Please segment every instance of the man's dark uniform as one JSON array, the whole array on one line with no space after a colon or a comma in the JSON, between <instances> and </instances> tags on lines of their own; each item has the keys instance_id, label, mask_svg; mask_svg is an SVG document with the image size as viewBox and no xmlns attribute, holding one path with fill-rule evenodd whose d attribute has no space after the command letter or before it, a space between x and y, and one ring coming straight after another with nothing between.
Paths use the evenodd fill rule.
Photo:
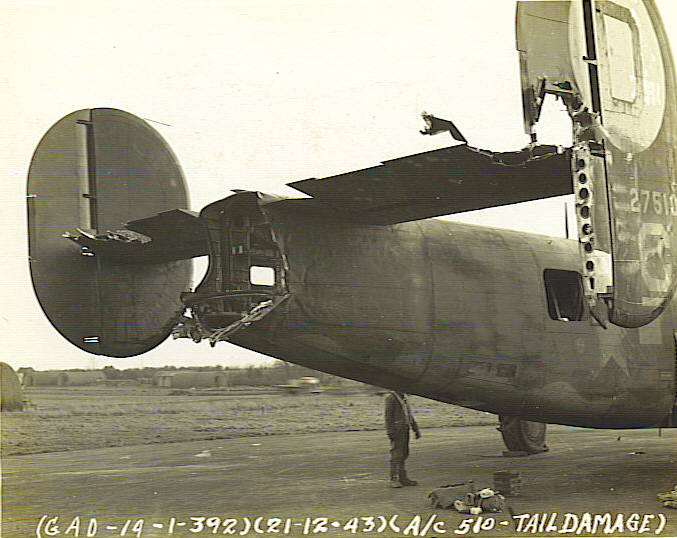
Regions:
<instances>
[{"instance_id":1,"label":"man's dark uniform","mask_svg":"<svg viewBox=\"0 0 677 538\"><path fill-rule=\"evenodd\" d=\"M409 429L413 430L416 438L421 438L418 426L412 414L405 395L400 392L391 392L386 396L385 405L385 426L391 444L390 453L390 486L397 488L404 486L412 486L417 485L416 481L410 480L407 476L405 468L405 461L409 454Z\"/></svg>"}]
</instances>

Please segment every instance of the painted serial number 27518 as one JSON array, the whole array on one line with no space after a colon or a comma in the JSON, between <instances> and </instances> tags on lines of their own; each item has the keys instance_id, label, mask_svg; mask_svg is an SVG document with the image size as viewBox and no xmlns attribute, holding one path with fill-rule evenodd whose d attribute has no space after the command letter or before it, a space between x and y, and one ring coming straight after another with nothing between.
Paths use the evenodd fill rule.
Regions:
<instances>
[{"instance_id":1,"label":"painted serial number 27518","mask_svg":"<svg viewBox=\"0 0 677 538\"><path fill-rule=\"evenodd\" d=\"M630 211L643 214L651 213L661 216L677 216L677 195L673 193L669 194L665 192L642 189L635 188L631 188L629 192L630 194Z\"/></svg>"}]
</instances>

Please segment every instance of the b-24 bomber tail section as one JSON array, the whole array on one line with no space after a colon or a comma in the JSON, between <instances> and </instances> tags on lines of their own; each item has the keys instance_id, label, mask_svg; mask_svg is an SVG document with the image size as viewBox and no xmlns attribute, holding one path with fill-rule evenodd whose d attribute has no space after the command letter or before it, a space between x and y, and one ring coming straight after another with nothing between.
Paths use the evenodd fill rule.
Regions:
<instances>
[{"instance_id":1,"label":"b-24 bomber tail section","mask_svg":"<svg viewBox=\"0 0 677 538\"><path fill-rule=\"evenodd\" d=\"M284 198L243 190L191 213L181 170L170 148L148 124L128 113L110 108L75 111L55 124L40 142L30 167L28 189L30 266L37 297L48 319L71 342L89 353L120 357L147 352L171 335L216 343L225 340L270 356L360 381L502 415L510 419L610 428L675 426L676 325L673 298L677 284L677 97L674 61L654 0L518 1L517 26L525 127L531 140L523 150L500 153L472 148L452 123L426 114L430 135L447 129L462 144L387 161L380 165L327 178L296 181L290 185L311 198ZM442 221L430 217L562 195L575 194L579 241ZM540 144L537 137L542 103L551 95L563 101L571 118L574 143L570 149ZM208 255L210 267L200 285L190 290L191 257Z\"/></svg>"}]
</instances>

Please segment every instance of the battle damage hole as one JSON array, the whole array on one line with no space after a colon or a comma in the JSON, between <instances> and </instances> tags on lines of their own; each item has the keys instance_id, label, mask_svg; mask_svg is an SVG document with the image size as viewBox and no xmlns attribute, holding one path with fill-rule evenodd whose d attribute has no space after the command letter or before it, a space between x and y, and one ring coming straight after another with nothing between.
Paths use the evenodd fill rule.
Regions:
<instances>
[{"instance_id":1,"label":"battle damage hole","mask_svg":"<svg viewBox=\"0 0 677 538\"><path fill-rule=\"evenodd\" d=\"M250 281L252 285L273 286L275 285L275 271L272 267L256 266L250 266Z\"/></svg>"},{"instance_id":2,"label":"battle damage hole","mask_svg":"<svg viewBox=\"0 0 677 538\"><path fill-rule=\"evenodd\" d=\"M583 290L581 276L579 272L549 269L544 270L544 280L546 292L548 311L550 318L554 320L566 322L573 321L580 321L584 319L584 311Z\"/></svg>"}]
</instances>

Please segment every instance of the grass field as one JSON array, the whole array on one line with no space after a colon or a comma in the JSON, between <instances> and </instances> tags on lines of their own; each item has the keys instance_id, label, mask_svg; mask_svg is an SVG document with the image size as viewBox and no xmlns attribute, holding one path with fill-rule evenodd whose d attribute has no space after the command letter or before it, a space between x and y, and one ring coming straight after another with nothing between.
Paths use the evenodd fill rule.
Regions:
<instances>
[{"instance_id":1,"label":"grass field","mask_svg":"<svg viewBox=\"0 0 677 538\"><path fill-rule=\"evenodd\" d=\"M197 440L335 431L374 430L383 429L383 397L373 394L360 393L341 396L327 393L291 395L267 391L245 390L231 394L206 391L171 395L172 390L148 386L94 386L90 387L30 387L25 390L31 409L21 412L3 412L1 418L2 456L104 447ZM412 396L411 405L421 428L490 424L498 422L495 415L466 409Z\"/></svg>"}]
</instances>

